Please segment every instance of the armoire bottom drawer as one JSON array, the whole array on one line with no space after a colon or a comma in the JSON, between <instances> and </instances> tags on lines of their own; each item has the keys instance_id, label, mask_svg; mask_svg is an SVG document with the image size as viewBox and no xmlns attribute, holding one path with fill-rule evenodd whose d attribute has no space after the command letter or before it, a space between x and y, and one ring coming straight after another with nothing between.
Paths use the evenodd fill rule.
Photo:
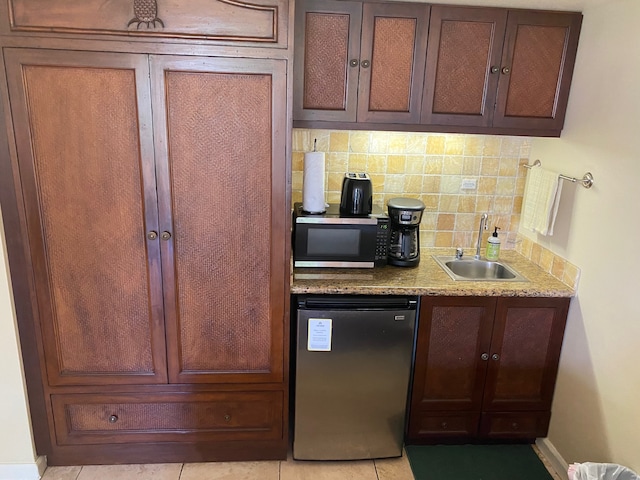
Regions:
<instances>
[{"instance_id":1,"label":"armoire bottom drawer","mask_svg":"<svg viewBox=\"0 0 640 480\"><path fill-rule=\"evenodd\" d=\"M278 391L258 392L222 392L210 393L116 394L109 395L79 394L51 395L57 441L59 445L141 442L265 440L282 438L283 426L283 393Z\"/></svg>"}]
</instances>

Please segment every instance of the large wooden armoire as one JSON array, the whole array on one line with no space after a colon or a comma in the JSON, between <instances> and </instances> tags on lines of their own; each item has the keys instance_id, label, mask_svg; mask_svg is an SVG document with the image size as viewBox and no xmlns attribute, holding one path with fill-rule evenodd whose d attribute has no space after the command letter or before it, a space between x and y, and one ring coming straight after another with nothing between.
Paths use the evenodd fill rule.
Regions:
<instances>
[{"instance_id":1,"label":"large wooden armoire","mask_svg":"<svg viewBox=\"0 0 640 480\"><path fill-rule=\"evenodd\" d=\"M288 134L290 103L287 93L290 66L289 7L287 0L166 2L151 0L78 1L10 0L0 5L0 45L2 49L0 160L2 210L37 453L48 456L48 464L132 463L285 458L287 449L288 351L289 208L290 204Z\"/></svg>"}]
</instances>

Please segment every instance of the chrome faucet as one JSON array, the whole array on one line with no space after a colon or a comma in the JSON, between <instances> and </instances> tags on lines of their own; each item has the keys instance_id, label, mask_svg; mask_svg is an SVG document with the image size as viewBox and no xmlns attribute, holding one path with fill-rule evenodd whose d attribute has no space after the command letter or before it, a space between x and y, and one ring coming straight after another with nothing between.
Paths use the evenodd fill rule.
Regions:
<instances>
[{"instance_id":1,"label":"chrome faucet","mask_svg":"<svg viewBox=\"0 0 640 480\"><path fill-rule=\"evenodd\" d=\"M480 250L481 252L482 236L483 230L486 230L488 227L487 223L488 215L487 213L483 213L481 217L480 225L478 235L476 247L476 253L474 257L476 259L481 259Z\"/></svg>"}]
</instances>

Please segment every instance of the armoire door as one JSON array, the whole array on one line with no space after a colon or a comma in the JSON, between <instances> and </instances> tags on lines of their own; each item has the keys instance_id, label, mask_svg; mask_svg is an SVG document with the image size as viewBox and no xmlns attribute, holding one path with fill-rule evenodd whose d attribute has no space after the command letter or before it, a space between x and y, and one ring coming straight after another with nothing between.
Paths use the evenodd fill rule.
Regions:
<instances>
[{"instance_id":1,"label":"armoire door","mask_svg":"<svg viewBox=\"0 0 640 480\"><path fill-rule=\"evenodd\" d=\"M6 49L5 56L20 178L25 208L36 304L49 385L80 385L162 383L167 381L158 221L147 56L88 52Z\"/></svg>"},{"instance_id":2,"label":"armoire door","mask_svg":"<svg viewBox=\"0 0 640 480\"><path fill-rule=\"evenodd\" d=\"M283 378L283 335L284 321L287 224L285 147L282 133L286 128L286 63L278 60L151 56L151 71L158 186L160 228L165 296L169 382L188 383L281 382Z\"/></svg>"}]
</instances>

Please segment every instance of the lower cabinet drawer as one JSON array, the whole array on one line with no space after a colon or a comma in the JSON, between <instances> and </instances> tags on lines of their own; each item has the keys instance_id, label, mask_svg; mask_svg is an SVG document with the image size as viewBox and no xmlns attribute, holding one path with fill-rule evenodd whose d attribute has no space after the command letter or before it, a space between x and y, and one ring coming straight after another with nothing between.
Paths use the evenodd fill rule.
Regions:
<instances>
[{"instance_id":1,"label":"lower cabinet drawer","mask_svg":"<svg viewBox=\"0 0 640 480\"><path fill-rule=\"evenodd\" d=\"M493 438L530 439L540 437L546 437L550 419L550 411L544 411L542 412L525 412L483 413L481 418L480 435L484 437Z\"/></svg>"},{"instance_id":2,"label":"lower cabinet drawer","mask_svg":"<svg viewBox=\"0 0 640 480\"><path fill-rule=\"evenodd\" d=\"M416 419L412 419L410 426L409 437L415 439L441 438L456 437L465 437L474 436L477 434L479 419L479 414L475 413L455 412L457 413L447 414L439 413L434 415L422 413L418 414Z\"/></svg>"},{"instance_id":3,"label":"lower cabinet drawer","mask_svg":"<svg viewBox=\"0 0 640 480\"><path fill-rule=\"evenodd\" d=\"M261 392L224 392L210 393L122 394L103 395L85 394L73 394L51 395L57 441L59 445L148 442L239 440L265 440L281 438L283 433L283 393L278 391Z\"/></svg>"}]
</instances>

